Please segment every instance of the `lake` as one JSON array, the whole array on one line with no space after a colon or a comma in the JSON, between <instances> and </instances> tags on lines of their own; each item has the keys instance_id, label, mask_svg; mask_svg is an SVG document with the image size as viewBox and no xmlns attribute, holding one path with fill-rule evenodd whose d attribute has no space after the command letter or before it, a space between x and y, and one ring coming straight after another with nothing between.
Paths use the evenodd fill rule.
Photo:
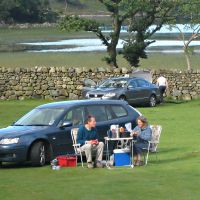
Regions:
<instances>
[{"instance_id":1,"label":"lake","mask_svg":"<svg viewBox=\"0 0 200 200\"><path fill-rule=\"evenodd\" d=\"M34 49L27 52L39 52L43 53L48 52L83 52L102 51L106 51L106 48L102 43L100 39L96 38L97 39L72 39L56 41L46 42L40 42L42 41L37 42L21 43L20 44L35 47L33 46L38 46L37 50ZM162 40L158 39L147 48L147 52L154 53L168 53L166 54L175 53L183 53L183 41L179 40ZM177 28L173 28L169 31L169 26L165 25L155 34L169 35L170 34L178 34L178 30ZM200 53L200 40L195 40L190 43L190 46L195 47L194 53ZM177 25L181 31L182 31L186 34L189 34L193 31L190 29L184 29L184 25L178 24L180 25ZM120 39L118 43L117 48L120 49L122 48L125 41L121 39ZM103 28L102 29L103 32L111 32L111 31L108 26ZM122 32L127 32L127 27L122 27ZM156 28L155 27L155 26L151 26L150 29Z\"/></svg>"}]
</instances>

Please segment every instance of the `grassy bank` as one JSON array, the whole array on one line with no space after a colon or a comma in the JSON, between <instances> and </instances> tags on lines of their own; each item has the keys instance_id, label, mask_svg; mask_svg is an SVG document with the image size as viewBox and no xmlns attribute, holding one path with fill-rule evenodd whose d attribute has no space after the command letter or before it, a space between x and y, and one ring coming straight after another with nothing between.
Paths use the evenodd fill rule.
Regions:
<instances>
[{"instance_id":1,"label":"grassy bank","mask_svg":"<svg viewBox=\"0 0 200 200\"><path fill-rule=\"evenodd\" d=\"M0 53L0 67L23 67L46 66L53 66L57 67L61 66L72 67L83 67L94 68L102 66L107 66L105 62L101 59L107 54L102 52L70 53L40 53L16 52L14 53ZM178 54L167 55L165 54L150 54L148 59L143 59L140 64L141 68L156 69L187 69L184 55ZM200 55L194 55L192 61L192 66L195 70L200 68ZM118 62L120 67L128 66L128 64L122 56L118 56Z\"/></svg>"},{"instance_id":2,"label":"grassy bank","mask_svg":"<svg viewBox=\"0 0 200 200\"><path fill-rule=\"evenodd\" d=\"M26 199L30 200L34 199L45 200L43 199L59 200L67 198L72 200L75 199L87 200L94 199L100 200L111 199L133 199L141 200L146 199L153 200L157 199L168 200L175 200L179 199L186 200L194 200L198 199L200 194L199 187L199 179L200 173L199 169L200 159L199 130L198 122L200 117L199 109L200 105L200 100L179 104L164 104L154 108L138 108L149 120L151 124L160 124L164 127L161 137L161 142L159 148L158 161L156 161L154 155L150 155L150 160L147 167L137 167L133 169L121 168L115 168L111 170L105 169L99 169L89 170L86 168L82 169L81 167L73 168L63 168L59 171L52 171L49 166L38 168L34 168L27 166L6 166L0 170L0 175L1 179L0 186L0 198L5 200ZM0 104L0 117L1 125L8 125L11 121L15 121L18 116L23 114L28 110L37 105L45 102L43 101L2 101Z\"/></svg>"}]
</instances>

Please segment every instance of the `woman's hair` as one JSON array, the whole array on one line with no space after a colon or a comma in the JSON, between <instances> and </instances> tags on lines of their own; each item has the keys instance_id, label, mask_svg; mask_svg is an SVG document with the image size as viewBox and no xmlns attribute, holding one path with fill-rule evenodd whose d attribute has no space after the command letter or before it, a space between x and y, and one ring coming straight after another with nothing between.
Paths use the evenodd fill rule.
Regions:
<instances>
[{"instance_id":1,"label":"woman's hair","mask_svg":"<svg viewBox=\"0 0 200 200\"><path fill-rule=\"evenodd\" d=\"M88 115L86 119L85 120L85 124L89 124L87 123L90 122L93 117L94 119L96 118L92 115Z\"/></svg>"},{"instance_id":2,"label":"woman's hair","mask_svg":"<svg viewBox=\"0 0 200 200\"><path fill-rule=\"evenodd\" d=\"M146 117L142 116L140 116L137 118L137 122L139 120L143 122L143 124L147 126L148 125L148 121Z\"/></svg>"}]
</instances>

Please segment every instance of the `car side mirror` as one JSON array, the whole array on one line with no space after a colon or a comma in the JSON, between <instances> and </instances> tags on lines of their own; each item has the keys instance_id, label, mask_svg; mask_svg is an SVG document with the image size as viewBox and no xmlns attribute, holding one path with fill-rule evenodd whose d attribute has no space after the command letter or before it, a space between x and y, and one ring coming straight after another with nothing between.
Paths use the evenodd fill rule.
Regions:
<instances>
[{"instance_id":1,"label":"car side mirror","mask_svg":"<svg viewBox=\"0 0 200 200\"><path fill-rule=\"evenodd\" d=\"M60 127L62 128L67 127L71 127L73 125L72 122L68 121L64 121L61 125Z\"/></svg>"}]
</instances>

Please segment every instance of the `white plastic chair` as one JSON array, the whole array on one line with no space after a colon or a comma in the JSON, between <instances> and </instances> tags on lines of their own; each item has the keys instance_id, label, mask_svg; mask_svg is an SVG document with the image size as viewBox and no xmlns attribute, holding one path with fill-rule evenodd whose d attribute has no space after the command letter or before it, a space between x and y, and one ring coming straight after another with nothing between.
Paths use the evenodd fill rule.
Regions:
<instances>
[{"instance_id":1,"label":"white plastic chair","mask_svg":"<svg viewBox=\"0 0 200 200\"><path fill-rule=\"evenodd\" d=\"M152 152L156 154L156 160L157 158L157 149L160 139L161 132L162 130L162 126L160 125L150 125L150 127L152 130L152 137L150 141L148 143L148 147L143 149L143 150L147 151L147 153L145 157L145 164L146 166L148 162L149 152Z\"/></svg>"},{"instance_id":2,"label":"white plastic chair","mask_svg":"<svg viewBox=\"0 0 200 200\"><path fill-rule=\"evenodd\" d=\"M77 143L78 128L74 128L71 130L71 134L74 150L76 155L79 156L80 156L81 160L82 167L84 167L83 164L83 159L81 149L80 150L81 145Z\"/></svg>"}]
</instances>

